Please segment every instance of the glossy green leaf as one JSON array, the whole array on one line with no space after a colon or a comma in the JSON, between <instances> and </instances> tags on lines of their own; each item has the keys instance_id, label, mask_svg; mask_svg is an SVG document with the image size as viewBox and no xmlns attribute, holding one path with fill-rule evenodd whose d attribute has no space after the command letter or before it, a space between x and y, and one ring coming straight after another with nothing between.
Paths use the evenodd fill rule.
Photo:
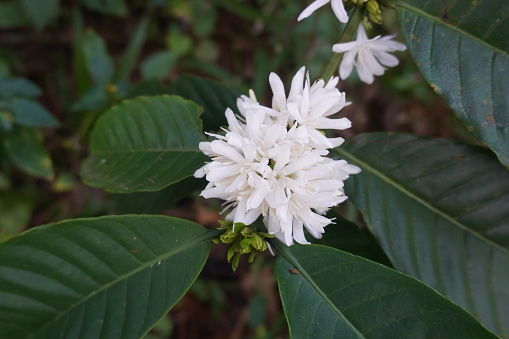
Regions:
<instances>
[{"instance_id":1,"label":"glossy green leaf","mask_svg":"<svg viewBox=\"0 0 509 339\"><path fill-rule=\"evenodd\" d=\"M29 174L49 180L53 178L54 174L53 169L52 162L48 152L44 147L42 136L39 130L33 128L29 128L18 126L14 126L11 131L3 135L3 144L13 163Z\"/></svg>"},{"instance_id":2,"label":"glossy green leaf","mask_svg":"<svg viewBox=\"0 0 509 339\"><path fill-rule=\"evenodd\" d=\"M37 97L42 93L39 87L34 84L28 80L24 78L17 77L8 78L0 79L0 97L22 96L29 97Z\"/></svg>"},{"instance_id":3,"label":"glossy green leaf","mask_svg":"<svg viewBox=\"0 0 509 339\"><path fill-rule=\"evenodd\" d=\"M203 190L207 183L204 179L198 179L193 177L189 177L158 191L152 192L137 192L129 194L112 194L109 199L111 206L110 210L111 214L155 214L172 208L180 201L189 197L192 193Z\"/></svg>"},{"instance_id":4,"label":"glossy green leaf","mask_svg":"<svg viewBox=\"0 0 509 339\"><path fill-rule=\"evenodd\" d=\"M284 311L288 321L291 339L304 338L485 338L497 338L468 313L426 285L397 271L367 260L329 247L317 245L295 245L288 248L278 242L275 246L282 255L277 258L275 269Z\"/></svg>"},{"instance_id":5,"label":"glossy green leaf","mask_svg":"<svg viewBox=\"0 0 509 339\"><path fill-rule=\"evenodd\" d=\"M10 112L14 117L14 121L19 124L27 126L58 126L58 122L51 114L48 110L35 101L22 98L13 98L0 101L0 107Z\"/></svg>"},{"instance_id":6,"label":"glossy green leaf","mask_svg":"<svg viewBox=\"0 0 509 339\"><path fill-rule=\"evenodd\" d=\"M509 173L489 150L444 139L420 137L402 134L375 133L356 136L335 151L348 161L362 167L362 172L347 179L345 189L351 200L363 213L369 228L376 236L395 267L425 282L468 310L489 328L504 337L509 336L509 269Z\"/></svg>"},{"instance_id":7,"label":"glossy green leaf","mask_svg":"<svg viewBox=\"0 0 509 339\"><path fill-rule=\"evenodd\" d=\"M357 255L376 262L381 263L387 266L391 266L390 260L387 257L371 233L366 229L361 229L355 224L343 218L332 210L332 213L328 213L326 217L334 218L334 224L327 226L326 230L321 239L315 239L311 236L307 236L308 240L314 243L329 246L353 254Z\"/></svg>"},{"instance_id":8,"label":"glossy green leaf","mask_svg":"<svg viewBox=\"0 0 509 339\"><path fill-rule=\"evenodd\" d=\"M114 70L113 60L108 53L106 45L103 39L98 34L91 30L87 32L83 42L83 46L86 65L90 75L96 84L101 85L107 85L112 81Z\"/></svg>"},{"instance_id":9,"label":"glossy green leaf","mask_svg":"<svg viewBox=\"0 0 509 339\"><path fill-rule=\"evenodd\" d=\"M35 228L1 245L0 252L0 338L140 338L182 297L200 272L209 253L211 240L204 228L190 221L162 216L110 216L106 217L71 220Z\"/></svg>"},{"instance_id":10,"label":"glossy green leaf","mask_svg":"<svg viewBox=\"0 0 509 339\"><path fill-rule=\"evenodd\" d=\"M27 15L30 19L34 26L39 29L43 28L57 16L59 9L59 0L21 0L24 9Z\"/></svg>"},{"instance_id":11,"label":"glossy green leaf","mask_svg":"<svg viewBox=\"0 0 509 339\"><path fill-rule=\"evenodd\" d=\"M200 115L202 109L194 103L179 97L167 96L141 97L125 101L107 111L97 122L91 133L90 155L84 162L81 169L81 174L87 184L118 193L128 193L138 191L151 191L158 190L192 175L207 159L197 147L202 139Z\"/></svg>"},{"instance_id":12,"label":"glossy green leaf","mask_svg":"<svg viewBox=\"0 0 509 339\"><path fill-rule=\"evenodd\" d=\"M204 131L218 131L222 126L226 126L227 122L224 114L227 107L231 108L233 111L237 112L236 100L242 93L232 88L207 79L188 75L183 75L173 81L169 90L171 94L175 94L195 102L204 108L203 121Z\"/></svg>"},{"instance_id":13,"label":"glossy green leaf","mask_svg":"<svg viewBox=\"0 0 509 339\"><path fill-rule=\"evenodd\" d=\"M502 163L509 167L509 98L507 91L509 80L506 74L509 67L509 2L497 0L474 1L466 0L450 1L432 0L428 1L416 0L387 0L383 2L396 7L399 22L402 28L410 51L421 71L431 85L447 102L453 109L458 118L480 139L488 145L497 155Z\"/></svg>"},{"instance_id":14,"label":"glossy green leaf","mask_svg":"<svg viewBox=\"0 0 509 339\"><path fill-rule=\"evenodd\" d=\"M125 16L128 12L127 7L124 0L81 0L81 3L86 7L92 10L105 14L117 16Z\"/></svg>"}]
</instances>

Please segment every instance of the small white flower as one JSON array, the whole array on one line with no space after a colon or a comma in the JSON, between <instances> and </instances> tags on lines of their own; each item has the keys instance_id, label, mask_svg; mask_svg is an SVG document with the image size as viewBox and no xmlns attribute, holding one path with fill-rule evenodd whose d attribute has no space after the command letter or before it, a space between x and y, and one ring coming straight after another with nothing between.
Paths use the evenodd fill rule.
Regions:
<instances>
[{"instance_id":1,"label":"small white flower","mask_svg":"<svg viewBox=\"0 0 509 339\"><path fill-rule=\"evenodd\" d=\"M344 23L348 23L348 16L346 11L344 7L343 0L315 0L306 8L304 10L299 16L297 20L300 21L308 17L315 11L319 8L329 3L330 2L333 10L336 16L340 22Z\"/></svg>"},{"instance_id":2,"label":"small white flower","mask_svg":"<svg viewBox=\"0 0 509 339\"><path fill-rule=\"evenodd\" d=\"M355 64L360 79L367 84L371 84L374 80L374 75L378 76L383 75L386 70L384 66L391 67L397 66L399 62L396 57L387 52L404 51L407 47L403 44L392 40L394 35L382 37L378 36L369 40L361 23L358 28L356 41L341 43L333 45L333 52L340 53L345 53L341 62L339 69L339 74L342 79L346 79L351 73Z\"/></svg>"},{"instance_id":3,"label":"small white flower","mask_svg":"<svg viewBox=\"0 0 509 339\"><path fill-rule=\"evenodd\" d=\"M227 109L225 113L228 123L225 135L209 134L217 140L200 143L200 149L213 160L195 172L196 178L205 176L209 183L201 195L206 198L219 198L225 200L226 209L232 209L225 219L250 225L261 215L269 232L290 246L295 241L307 245L304 233L305 227L312 236L319 238L331 220L323 216L330 208L346 200L343 189L343 181L361 170L343 160L334 160L325 157L329 149L341 142L333 138L329 139L319 133L318 129L345 129L351 125L347 118L333 119L327 118L345 106L344 95L335 88L339 79L333 78L325 85L323 81L317 81L311 87L303 67L294 77L288 98L285 93L284 86L277 75L271 74L270 83L274 93L273 108L265 107L259 104L251 91L249 97L243 96L236 102L242 117L236 117L231 109Z\"/></svg>"}]
</instances>

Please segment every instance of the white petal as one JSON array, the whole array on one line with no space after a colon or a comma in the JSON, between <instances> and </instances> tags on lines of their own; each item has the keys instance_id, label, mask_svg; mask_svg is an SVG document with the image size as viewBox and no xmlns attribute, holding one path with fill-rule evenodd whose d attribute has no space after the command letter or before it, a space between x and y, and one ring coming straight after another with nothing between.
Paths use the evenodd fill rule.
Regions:
<instances>
[{"instance_id":1,"label":"white petal","mask_svg":"<svg viewBox=\"0 0 509 339\"><path fill-rule=\"evenodd\" d=\"M345 53L342 60L339 69L340 78L344 80L349 77L352 71L354 64L354 60L358 52L354 51L350 51L350 52Z\"/></svg>"},{"instance_id":2,"label":"white petal","mask_svg":"<svg viewBox=\"0 0 509 339\"><path fill-rule=\"evenodd\" d=\"M251 194L247 201L247 208L254 209L259 207L269 192L270 189L267 181L262 178L256 174L253 174L252 177L254 186Z\"/></svg>"},{"instance_id":3,"label":"white petal","mask_svg":"<svg viewBox=\"0 0 509 339\"><path fill-rule=\"evenodd\" d=\"M343 144L345 140L344 138L338 137L336 138L328 138L328 139L332 144L333 145L332 148L335 148Z\"/></svg>"},{"instance_id":4,"label":"white petal","mask_svg":"<svg viewBox=\"0 0 509 339\"><path fill-rule=\"evenodd\" d=\"M344 7L343 0L332 0L331 2L332 8L335 14L339 21L343 23L347 23L348 21L348 16L346 11Z\"/></svg>"},{"instance_id":5,"label":"white petal","mask_svg":"<svg viewBox=\"0 0 509 339\"><path fill-rule=\"evenodd\" d=\"M362 24L362 23L358 25L356 40L359 41L364 41L369 40L367 36L366 32Z\"/></svg>"},{"instance_id":6,"label":"white petal","mask_svg":"<svg viewBox=\"0 0 509 339\"><path fill-rule=\"evenodd\" d=\"M308 17L315 11L319 8L330 2L332 0L317 0L312 3L306 8L304 10L299 16L297 20L300 21Z\"/></svg>"},{"instance_id":7,"label":"white petal","mask_svg":"<svg viewBox=\"0 0 509 339\"><path fill-rule=\"evenodd\" d=\"M201 192L200 196L204 197L205 199L214 198L220 198L224 199L226 198L225 191L225 187L211 187L213 188L206 189Z\"/></svg>"},{"instance_id":8,"label":"white petal","mask_svg":"<svg viewBox=\"0 0 509 339\"><path fill-rule=\"evenodd\" d=\"M281 111L285 108L286 104L286 95L284 85L282 81L278 75L272 72L269 77L269 83L273 93L273 108Z\"/></svg>"},{"instance_id":9,"label":"white petal","mask_svg":"<svg viewBox=\"0 0 509 339\"><path fill-rule=\"evenodd\" d=\"M219 140L215 140L210 143L210 144L212 151L217 154L222 155L238 163L240 163L244 162L244 157L239 153L232 147L223 141Z\"/></svg>"},{"instance_id":10,"label":"white petal","mask_svg":"<svg viewBox=\"0 0 509 339\"><path fill-rule=\"evenodd\" d=\"M371 71L364 63L361 63L357 65L357 70L360 80L368 84L370 84L374 81L374 77L372 72Z\"/></svg>"},{"instance_id":11,"label":"white petal","mask_svg":"<svg viewBox=\"0 0 509 339\"><path fill-rule=\"evenodd\" d=\"M350 128L351 128L352 125L350 120L346 118L335 119L323 118L316 126L317 129L331 129L344 130Z\"/></svg>"},{"instance_id":12,"label":"white petal","mask_svg":"<svg viewBox=\"0 0 509 339\"><path fill-rule=\"evenodd\" d=\"M373 45L372 49L378 49L388 51L402 51L406 50L406 45L402 43L396 41L390 40L395 36L384 36L372 44Z\"/></svg>"},{"instance_id":13,"label":"white petal","mask_svg":"<svg viewBox=\"0 0 509 339\"><path fill-rule=\"evenodd\" d=\"M341 168L349 174L357 174L361 172L361 170L360 168L356 166L351 164L348 164Z\"/></svg>"},{"instance_id":14,"label":"white petal","mask_svg":"<svg viewBox=\"0 0 509 339\"><path fill-rule=\"evenodd\" d=\"M205 155L209 155L213 153L213 152L210 146L210 142L200 142L199 144L199 148Z\"/></svg>"},{"instance_id":15,"label":"white petal","mask_svg":"<svg viewBox=\"0 0 509 339\"><path fill-rule=\"evenodd\" d=\"M235 116L233 111L229 108L227 108L225 112L225 116L227 119L229 127L229 130L234 133L243 133L242 127L241 126Z\"/></svg>"},{"instance_id":16,"label":"white petal","mask_svg":"<svg viewBox=\"0 0 509 339\"><path fill-rule=\"evenodd\" d=\"M248 210L244 216L244 220L243 223L247 225L253 224L260 215L261 213L259 206L258 208L254 209Z\"/></svg>"},{"instance_id":17,"label":"white petal","mask_svg":"<svg viewBox=\"0 0 509 339\"><path fill-rule=\"evenodd\" d=\"M302 95L303 87L304 85L305 67L301 67L292 80L290 91L288 98L288 101L293 101L297 96Z\"/></svg>"},{"instance_id":18,"label":"white petal","mask_svg":"<svg viewBox=\"0 0 509 339\"><path fill-rule=\"evenodd\" d=\"M303 225L302 221L296 218L294 218L293 223L293 237L297 243L304 244L310 244L305 237L303 229Z\"/></svg>"},{"instance_id":19,"label":"white petal","mask_svg":"<svg viewBox=\"0 0 509 339\"><path fill-rule=\"evenodd\" d=\"M332 50L336 53L341 53L349 51L355 49L359 46L359 43L356 41L352 41L350 42L334 44Z\"/></svg>"},{"instance_id":20,"label":"white petal","mask_svg":"<svg viewBox=\"0 0 509 339\"><path fill-rule=\"evenodd\" d=\"M209 170L206 176L207 180L210 182L217 182L225 178L231 177L239 174L240 167L239 165L227 166L222 165L218 166L214 166L216 167L209 166ZM209 165L213 165L217 162L214 162Z\"/></svg>"},{"instance_id":21,"label":"white petal","mask_svg":"<svg viewBox=\"0 0 509 339\"><path fill-rule=\"evenodd\" d=\"M207 166L205 165L198 169L194 172L194 177L199 178L201 178L205 176L204 168Z\"/></svg>"},{"instance_id":22,"label":"white petal","mask_svg":"<svg viewBox=\"0 0 509 339\"><path fill-rule=\"evenodd\" d=\"M400 63L399 62L398 58L386 52L380 51L376 54L376 57L382 65L389 67L394 67L398 65Z\"/></svg>"},{"instance_id":23,"label":"white petal","mask_svg":"<svg viewBox=\"0 0 509 339\"><path fill-rule=\"evenodd\" d=\"M277 218L275 216L275 210L271 209L270 209L268 214L267 215L264 219L264 223L267 227L268 232L271 234L276 234L276 233L281 231Z\"/></svg>"},{"instance_id":24,"label":"white petal","mask_svg":"<svg viewBox=\"0 0 509 339\"><path fill-rule=\"evenodd\" d=\"M303 122L301 114L297 106L298 105L293 102L291 102L287 104L287 106L288 112L293 119L299 123L301 123Z\"/></svg>"}]
</instances>

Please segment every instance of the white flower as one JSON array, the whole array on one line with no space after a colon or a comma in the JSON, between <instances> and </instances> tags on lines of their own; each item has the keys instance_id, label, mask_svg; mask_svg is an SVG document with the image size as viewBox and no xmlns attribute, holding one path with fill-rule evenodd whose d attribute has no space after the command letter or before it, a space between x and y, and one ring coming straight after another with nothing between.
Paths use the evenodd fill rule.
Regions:
<instances>
[{"instance_id":1,"label":"white flower","mask_svg":"<svg viewBox=\"0 0 509 339\"><path fill-rule=\"evenodd\" d=\"M310 16L314 11L330 2L333 10L336 16L340 22L344 23L348 23L348 16L346 11L344 7L343 0L315 0L306 8L304 10L299 16L297 20L300 21Z\"/></svg>"},{"instance_id":2,"label":"white flower","mask_svg":"<svg viewBox=\"0 0 509 339\"><path fill-rule=\"evenodd\" d=\"M270 85L274 95L273 97L272 108L288 120L289 125L296 124L296 130L295 135L303 142L315 148L320 149L334 148L340 145L344 142L344 138L326 138L321 130L333 129L338 130L343 130L351 127L351 123L347 118L335 119L328 118L339 111L348 104L345 100L345 93L340 92L336 87L339 81L339 77L332 77L327 84L321 79L310 86L309 74L305 75L305 69L303 66L293 78L288 98L286 96L285 89L282 81L275 73L271 73L269 79Z\"/></svg>"},{"instance_id":3,"label":"white flower","mask_svg":"<svg viewBox=\"0 0 509 339\"><path fill-rule=\"evenodd\" d=\"M385 70L383 66L392 67L396 66L399 62L397 58L387 52L403 51L407 48L404 44L391 40L395 35L382 37L378 36L369 40L361 23L358 28L356 41L341 43L333 45L333 52L340 53L345 53L340 65L339 72L341 78L345 79L351 74L354 64L357 68L357 71L361 80L370 85L374 80L374 75L380 76L384 74Z\"/></svg>"},{"instance_id":4,"label":"white flower","mask_svg":"<svg viewBox=\"0 0 509 339\"><path fill-rule=\"evenodd\" d=\"M294 78L288 99L278 76L272 73L271 78L276 104L271 108L260 105L251 91L249 97L243 96L236 102L243 117L236 117L231 109L227 109L225 113L228 123L225 136L211 134L216 140L200 143L200 149L213 160L195 172L196 178L205 176L209 183L201 195L206 198L219 198L225 200L226 209L232 209L225 219L250 225L261 215L268 231L290 246L294 240L300 243L308 243L304 236L304 227L312 236L319 238L331 220L323 216L326 211L347 199L343 190L343 181L361 170L343 160L333 160L324 156L329 152L322 142L335 144L319 133L316 128L327 128L336 129L337 125L350 124L344 120L326 118L344 107L344 94L335 89L338 80L334 78L326 85L320 81L309 87L309 79L304 80L305 69L301 68ZM322 137L315 140L315 132Z\"/></svg>"}]
</instances>

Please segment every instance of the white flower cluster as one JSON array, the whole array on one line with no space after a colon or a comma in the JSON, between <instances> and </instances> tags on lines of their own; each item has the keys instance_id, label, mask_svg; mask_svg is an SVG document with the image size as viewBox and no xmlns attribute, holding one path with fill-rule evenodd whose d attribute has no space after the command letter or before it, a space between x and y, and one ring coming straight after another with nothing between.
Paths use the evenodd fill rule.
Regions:
<instances>
[{"instance_id":1,"label":"white flower cluster","mask_svg":"<svg viewBox=\"0 0 509 339\"><path fill-rule=\"evenodd\" d=\"M344 140L340 138L327 138L320 130L341 130L349 128L351 124L347 118L331 119L330 116L338 112L346 105L345 95L336 88L339 78L333 77L326 83L320 80L311 85L303 66L294 77L288 97L281 79L273 72L269 79L273 94L272 108L260 105L251 90L250 97L242 96L236 103L242 116L236 117L230 108L225 113L228 123L225 135L210 134L216 140L200 143L200 149L213 160L195 172L196 178L205 176L209 183L201 195L206 198L218 198L226 200L226 208L233 208L225 219L250 225L261 215L269 232L288 245L292 245L294 240L302 244L308 243L304 235L304 226L315 238L320 238L325 226L333 221L322 215L329 209L347 199L343 190L343 182L352 174L360 172L359 168L341 160L333 160L327 157L328 149L341 145Z\"/></svg>"}]
</instances>

